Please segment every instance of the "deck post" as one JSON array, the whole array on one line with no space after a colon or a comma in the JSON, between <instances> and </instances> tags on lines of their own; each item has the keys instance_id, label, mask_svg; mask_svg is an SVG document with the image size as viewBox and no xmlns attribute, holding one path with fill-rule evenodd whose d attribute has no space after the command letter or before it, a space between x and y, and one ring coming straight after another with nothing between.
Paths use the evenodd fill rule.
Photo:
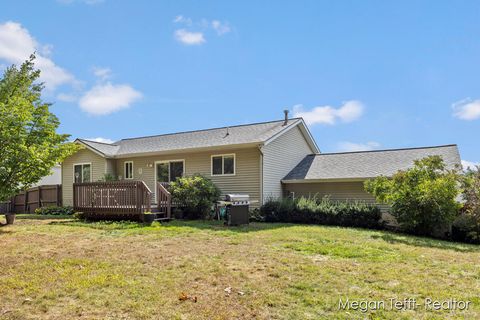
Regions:
<instances>
[{"instance_id":1,"label":"deck post","mask_svg":"<svg viewBox=\"0 0 480 320\"><path fill-rule=\"evenodd\" d=\"M77 186L75 182L73 185L73 206L75 211L78 206L77 201L77 194L76 196L77 190Z\"/></svg>"},{"instance_id":2,"label":"deck post","mask_svg":"<svg viewBox=\"0 0 480 320\"><path fill-rule=\"evenodd\" d=\"M140 186L138 182L135 183L136 195L136 203L137 213L140 214L142 213L142 209L141 211L142 205L141 196L140 192L141 192Z\"/></svg>"},{"instance_id":3,"label":"deck post","mask_svg":"<svg viewBox=\"0 0 480 320\"><path fill-rule=\"evenodd\" d=\"M171 196L170 194L168 198L167 211L167 218L169 218L170 220L171 216L171 206L172 202L171 200Z\"/></svg>"}]
</instances>

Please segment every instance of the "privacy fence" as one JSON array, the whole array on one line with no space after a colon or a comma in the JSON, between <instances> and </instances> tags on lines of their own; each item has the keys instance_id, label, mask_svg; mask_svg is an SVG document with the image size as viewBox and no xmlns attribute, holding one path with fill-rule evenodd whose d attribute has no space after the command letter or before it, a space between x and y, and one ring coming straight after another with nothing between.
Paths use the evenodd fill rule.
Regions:
<instances>
[{"instance_id":1,"label":"privacy fence","mask_svg":"<svg viewBox=\"0 0 480 320\"><path fill-rule=\"evenodd\" d=\"M13 197L8 201L0 203L0 213L15 213L19 214L24 213L34 213L37 208L48 206L62 206L62 189L61 185L43 185L26 190Z\"/></svg>"}]
</instances>

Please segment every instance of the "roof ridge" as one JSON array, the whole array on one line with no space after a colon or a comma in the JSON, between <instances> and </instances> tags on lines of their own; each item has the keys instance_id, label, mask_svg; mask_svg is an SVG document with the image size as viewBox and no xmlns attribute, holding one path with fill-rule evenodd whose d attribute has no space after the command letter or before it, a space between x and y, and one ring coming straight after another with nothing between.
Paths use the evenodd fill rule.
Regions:
<instances>
[{"instance_id":1,"label":"roof ridge","mask_svg":"<svg viewBox=\"0 0 480 320\"><path fill-rule=\"evenodd\" d=\"M444 145L431 146L419 147L397 148L390 149L368 150L362 151L358 151L336 152L323 153L315 154L310 154L310 156L329 155L349 154L366 153L384 152L393 151L402 151L409 150L428 149L438 148L451 147L458 147L458 145L456 144L448 144Z\"/></svg>"},{"instance_id":2,"label":"roof ridge","mask_svg":"<svg viewBox=\"0 0 480 320\"><path fill-rule=\"evenodd\" d=\"M127 138L122 139L116 142L120 142L126 140L130 140L141 139L157 137L173 135L181 134L198 132L205 131L209 131L221 129L240 127L254 125L266 124L271 123L278 122L282 122L285 120L281 119L283 120L276 120L261 122L252 123L246 124L242 124L230 126L217 127L213 128L194 130L182 131L178 132L161 134L146 136ZM298 120L303 119L300 117L296 117L294 118L290 118L289 121Z\"/></svg>"},{"instance_id":3,"label":"roof ridge","mask_svg":"<svg viewBox=\"0 0 480 320\"><path fill-rule=\"evenodd\" d=\"M81 138L78 138L78 140L83 141L96 143L110 146L118 146L117 144L111 143L113 144L108 143L95 141Z\"/></svg>"}]
</instances>

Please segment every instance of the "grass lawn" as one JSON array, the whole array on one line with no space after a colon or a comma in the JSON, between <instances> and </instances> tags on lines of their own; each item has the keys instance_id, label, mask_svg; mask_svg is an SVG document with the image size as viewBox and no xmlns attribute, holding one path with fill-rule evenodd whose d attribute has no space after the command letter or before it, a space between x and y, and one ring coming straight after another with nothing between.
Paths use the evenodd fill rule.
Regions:
<instances>
[{"instance_id":1,"label":"grass lawn","mask_svg":"<svg viewBox=\"0 0 480 320\"><path fill-rule=\"evenodd\" d=\"M227 228L217 223L176 221L163 225L155 223L148 227L133 223L85 223L62 218L23 216L13 225L0 227L0 319L300 319L437 319L441 318L480 319L480 247L413 237L386 232L333 227L254 223L247 227ZM385 309L367 312L338 309L339 298L385 300ZM440 300L452 299L472 301L468 311L426 311L423 304L428 297ZM390 298L415 298L419 304L415 311L391 311L388 304ZM178 300L182 292L189 296L196 296L198 302Z\"/></svg>"}]
</instances>

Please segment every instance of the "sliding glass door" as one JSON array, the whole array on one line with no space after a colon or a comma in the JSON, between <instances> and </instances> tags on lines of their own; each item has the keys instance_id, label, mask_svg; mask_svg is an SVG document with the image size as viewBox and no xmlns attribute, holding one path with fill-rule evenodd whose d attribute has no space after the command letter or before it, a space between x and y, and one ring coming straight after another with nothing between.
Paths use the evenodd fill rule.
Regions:
<instances>
[{"instance_id":1,"label":"sliding glass door","mask_svg":"<svg viewBox=\"0 0 480 320\"><path fill-rule=\"evenodd\" d=\"M178 177L182 177L184 174L184 161L176 161L156 162L156 182L170 182L175 181Z\"/></svg>"}]
</instances>

